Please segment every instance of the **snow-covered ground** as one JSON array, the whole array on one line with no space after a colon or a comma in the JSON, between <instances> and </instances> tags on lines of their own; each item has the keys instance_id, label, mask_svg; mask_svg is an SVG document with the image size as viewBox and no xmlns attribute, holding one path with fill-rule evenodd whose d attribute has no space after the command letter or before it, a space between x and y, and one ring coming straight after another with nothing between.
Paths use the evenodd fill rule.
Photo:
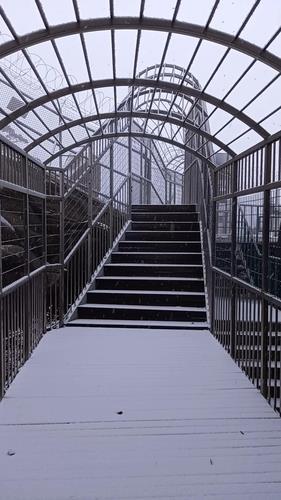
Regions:
<instances>
[{"instance_id":1,"label":"snow-covered ground","mask_svg":"<svg viewBox=\"0 0 281 500\"><path fill-rule=\"evenodd\" d=\"M0 405L0 500L110 500L211 498L252 499L281 499L281 421L209 332L185 332L179 331L64 328L46 335L28 363L23 368Z\"/></svg>"}]
</instances>

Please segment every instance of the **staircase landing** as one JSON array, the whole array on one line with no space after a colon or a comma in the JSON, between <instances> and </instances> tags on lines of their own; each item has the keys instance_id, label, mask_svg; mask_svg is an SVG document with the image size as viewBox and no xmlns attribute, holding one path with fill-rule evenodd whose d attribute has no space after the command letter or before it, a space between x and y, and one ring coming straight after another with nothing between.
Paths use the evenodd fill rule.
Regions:
<instances>
[{"instance_id":1,"label":"staircase landing","mask_svg":"<svg viewBox=\"0 0 281 500\"><path fill-rule=\"evenodd\" d=\"M15 380L0 405L0 498L4 500L147 500L158 499L263 500L280 499L281 473L281 421L209 332L202 331L115 329L67 328L47 333Z\"/></svg>"}]
</instances>

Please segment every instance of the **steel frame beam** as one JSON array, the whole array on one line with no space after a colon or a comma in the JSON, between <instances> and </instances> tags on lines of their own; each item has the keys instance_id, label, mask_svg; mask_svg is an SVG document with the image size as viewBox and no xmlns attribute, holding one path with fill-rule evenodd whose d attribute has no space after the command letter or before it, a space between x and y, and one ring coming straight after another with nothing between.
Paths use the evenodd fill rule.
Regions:
<instances>
[{"instance_id":1,"label":"steel frame beam","mask_svg":"<svg viewBox=\"0 0 281 500\"><path fill-rule=\"evenodd\" d=\"M102 139L109 138L127 137L140 138L146 138L152 140L158 140L167 143L191 153L207 165L213 169L217 166L216 165L199 153L188 146L185 145L164 137L159 138L159 137L152 134L136 132L132 131L133 132L118 132L105 134L96 137L94 136L89 139L85 139L78 142L70 145L63 149L59 151L53 155L45 161L45 165L47 165L61 155L63 155L75 147L81 147L85 145Z\"/></svg>"},{"instance_id":2,"label":"steel frame beam","mask_svg":"<svg viewBox=\"0 0 281 500\"><path fill-rule=\"evenodd\" d=\"M42 105L70 94L72 95L78 92L99 88L128 86L149 88L157 88L167 92L176 93L179 85L170 82L162 81L156 81L149 79L114 78L112 79L97 80L92 82L88 81L65 87L50 93L47 95L43 95L18 109L7 116L0 121L0 129L2 129L23 115L33 110ZM243 122L263 138L271 136L266 130L247 115L228 103L224 102L210 94L204 93L197 89L189 87L182 87L180 91L181 94L194 97L218 107Z\"/></svg>"},{"instance_id":3,"label":"steel frame beam","mask_svg":"<svg viewBox=\"0 0 281 500\"><path fill-rule=\"evenodd\" d=\"M44 42L77 34L110 30L142 30L157 31L188 36L216 43L238 51L258 60L279 72L281 71L281 59L268 51L264 51L260 47L241 38L234 39L233 35L228 33L190 23L182 22L177 20L172 23L170 20L155 18L141 17L111 17L105 18L81 20L78 22L63 23L20 36L15 40L9 41L1 45L0 50L0 59L19 51Z\"/></svg>"},{"instance_id":4,"label":"steel frame beam","mask_svg":"<svg viewBox=\"0 0 281 500\"><path fill-rule=\"evenodd\" d=\"M135 118L146 118L148 114L147 112L124 111L120 111L116 113L114 112L95 115L90 115L82 119L74 120L65 125L62 125L41 136L26 147L24 151L29 152L43 142L60 133L73 127L75 127L85 123L108 119L120 119L128 117ZM165 121L168 123L178 126L183 126L183 128L194 131L208 140L212 142L229 154L230 156L234 157L235 153L232 149L224 145L224 143L210 134L203 130L198 128L190 122L183 122L182 120L169 117L168 120L165 114L151 113L149 115L149 119L159 121ZM108 124L105 123L102 127L104 130ZM102 138L102 134L98 137Z\"/></svg>"}]
</instances>

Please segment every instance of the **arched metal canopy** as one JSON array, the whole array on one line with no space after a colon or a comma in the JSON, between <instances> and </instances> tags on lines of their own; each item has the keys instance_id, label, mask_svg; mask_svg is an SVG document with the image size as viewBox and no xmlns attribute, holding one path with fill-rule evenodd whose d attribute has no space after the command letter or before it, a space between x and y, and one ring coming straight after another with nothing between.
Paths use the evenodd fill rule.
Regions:
<instances>
[{"instance_id":1,"label":"arched metal canopy","mask_svg":"<svg viewBox=\"0 0 281 500\"><path fill-rule=\"evenodd\" d=\"M263 138L267 138L270 134L262 127L247 115L228 103L222 102L218 99L197 89L189 87L181 87L170 82L162 81L155 81L148 79L138 79L116 78L112 79L100 80L92 82L85 82L63 88L40 97L19 108L8 116L0 121L0 130L22 116L33 110L50 102L65 96L70 95L87 90L96 89L100 89L108 87L117 87L128 86L159 89L174 94L179 92L183 95L192 96L215 106L232 115L248 126Z\"/></svg>"},{"instance_id":2,"label":"arched metal canopy","mask_svg":"<svg viewBox=\"0 0 281 500\"><path fill-rule=\"evenodd\" d=\"M224 0L213 0L209 7L206 23L200 25L188 21L188 7L185 21L179 18L179 11L185 7L185 0L166 0L175 6L166 20L146 15L147 0L135 0L139 5L139 16L116 15L115 10L118 0L108 0L108 17L82 19L80 14L81 0L68 0L73 9L72 14L73 20L52 25L44 9L44 2L33 0L34 8L44 27L22 34L18 34L13 22L4 8L0 6L0 15L13 39L0 44L0 84L11 96L8 105L0 102L0 132L9 136L11 132L25 142L25 150L34 154L44 153L44 160L48 163L68 151L77 149L87 141L91 142L94 136L108 135L108 125L115 122L115 134L122 134L117 125L119 120L128 119L130 132L134 120L142 120L143 135L186 147L189 153L202 152L202 157L209 157L205 145L209 144L233 157L236 152L235 147L229 147L250 131L257 141L269 137L272 132L267 126L268 120L281 110L279 103L259 119L246 109L259 102L278 82L281 72L281 59L277 54L270 52L273 42L280 40L281 27L273 30L265 45L254 43L247 37L243 37L246 28L266 0L250 0L248 9L233 33L216 29L212 23L218 11L223 8ZM90 33L109 33L112 58L112 78L94 79L89 56L90 49L85 36ZM30 48L38 48L45 42L49 43L55 54L66 85L50 90L29 52ZM69 76L58 42L76 35L80 41L89 80L74 84ZM232 52L250 57L250 64L243 69L223 96L208 91L210 85L217 76L227 58ZM228 99L239 88L258 60L272 72L272 78L261 88L253 93L249 101L242 104ZM117 73L117 43L116 32L126 32L136 32L136 43L131 77ZM166 38L161 56L154 66L139 68L139 58L142 36L145 32L162 33ZM23 89L7 70L9 57L20 53L41 88L40 94L35 95ZM215 62L208 78L200 83L192 74L193 65L202 47L202 41L227 50ZM186 66L168 63L167 56L172 40L177 34L186 39L198 39L195 48L187 57ZM113 109L105 111L99 100L99 92L111 87L113 94ZM85 114L80 105L79 94L89 92L96 107ZM61 99L69 97L74 102L75 113L66 113L61 108ZM224 121L214 133L210 120L218 110L223 114ZM118 89L128 86L127 108L117 101ZM240 124L239 135L227 137L226 132L234 121ZM189 103L182 116L178 115L181 97ZM147 101L137 105L135 99L143 98L146 93ZM206 103L212 106L211 114L207 112ZM165 95L162 100L163 106L160 110L159 99ZM58 120L50 120L51 113ZM201 138L196 147L196 137ZM166 137L169 126L170 136ZM148 128L153 121L154 127ZM276 97L273 92L273 102ZM155 133L148 133L155 129Z\"/></svg>"},{"instance_id":3,"label":"arched metal canopy","mask_svg":"<svg viewBox=\"0 0 281 500\"><path fill-rule=\"evenodd\" d=\"M15 40L7 42L0 47L0 58L6 57L19 50L23 50L44 42L77 34L110 30L137 30L156 31L194 37L202 40L206 40L238 51L262 62L279 72L281 71L281 59L275 55L254 44L240 38L236 38L227 33L198 25L176 21L172 22L164 19L155 18L119 17L112 18L94 19L89 19L66 23L29 33L19 37ZM0 13L4 16L4 10L0 6ZM281 27L277 35L281 32Z\"/></svg>"},{"instance_id":4,"label":"arched metal canopy","mask_svg":"<svg viewBox=\"0 0 281 500\"><path fill-rule=\"evenodd\" d=\"M201 160L207 165L213 168L216 167L214 163L204 157L203 155L189 147L174 140L169 139L161 136L160 140L166 143L174 146L187 152L192 154L197 158ZM123 137L144 138L154 140L160 139L158 137L152 134L147 133L129 132L118 132L116 133L108 133L104 135L104 138L112 139L114 138ZM90 141L88 138L78 142L79 143L72 144L60 151L55 154L46 161L46 165L50 163L61 155L63 155L75 147L80 147L90 143L101 139L101 136L93 136Z\"/></svg>"},{"instance_id":5,"label":"arched metal canopy","mask_svg":"<svg viewBox=\"0 0 281 500\"><path fill-rule=\"evenodd\" d=\"M99 115L94 115L81 119L75 120L65 125L62 125L42 136L25 148L25 152L29 152L41 143L69 128L74 127L83 123L99 121L97 119L106 120L113 120L117 117L118 119L123 118L146 118L149 114L142 112L119 111L117 114L112 112ZM200 135L208 141L212 142L231 156L236 156L233 150L215 137L205 131L200 129L191 123L189 122L183 123L182 120L177 119L156 113L150 113L149 119L162 122L165 121L172 124L192 131Z\"/></svg>"}]
</instances>

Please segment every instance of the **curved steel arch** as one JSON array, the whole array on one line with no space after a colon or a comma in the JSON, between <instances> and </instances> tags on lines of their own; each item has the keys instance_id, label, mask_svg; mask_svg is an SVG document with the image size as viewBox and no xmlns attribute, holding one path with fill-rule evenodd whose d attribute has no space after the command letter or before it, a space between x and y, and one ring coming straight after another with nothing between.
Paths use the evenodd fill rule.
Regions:
<instances>
[{"instance_id":1,"label":"curved steel arch","mask_svg":"<svg viewBox=\"0 0 281 500\"><path fill-rule=\"evenodd\" d=\"M141 133L132 131L130 132L123 132L111 133L98 136L94 136L90 138L82 140L76 143L73 143L65 148L56 153L49 158L44 162L46 166L52 161L68 152L69 150L77 148L104 138L132 137L133 138L145 138L153 140L158 140L174 146L184 150L192 154L212 168L216 168L216 165L199 153L188 146L184 145L173 140L161 137L146 133Z\"/></svg>"},{"instance_id":2,"label":"curved steel arch","mask_svg":"<svg viewBox=\"0 0 281 500\"><path fill-rule=\"evenodd\" d=\"M48 41L58 38L89 32L113 30L144 30L165 32L198 38L216 43L238 51L258 60L281 73L281 59L275 55L248 41L240 38L235 38L231 34L191 23L155 18L141 17L110 17L106 18L81 20L78 22L70 22L35 31L18 37L14 40L5 43L0 46L0 59L23 49Z\"/></svg>"},{"instance_id":3,"label":"curved steel arch","mask_svg":"<svg viewBox=\"0 0 281 500\"><path fill-rule=\"evenodd\" d=\"M171 163L176 160L177 160L182 157L184 158L185 154L186 153L182 153L182 154L177 156L177 157L171 159L166 165L167 169Z\"/></svg>"},{"instance_id":4,"label":"curved steel arch","mask_svg":"<svg viewBox=\"0 0 281 500\"><path fill-rule=\"evenodd\" d=\"M19 108L0 121L0 130L25 114L47 103L68 95L73 94L87 90L109 87L117 87L124 86L157 88L174 93L178 92L183 95L192 96L209 103L219 108L233 116L248 126L264 139L271 135L267 131L247 115L231 105L211 95L191 87L184 87L170 82L162 81L156 81L149 79L140 79L116 78L114 79L97 80L92 82L89 81L65 87L40 97Z\"/></svg>"},{"instance_id":5,"label":"curved steel arch","mask_svg":"<svg viewBox=\"0 0 281 500\"><path fill-rule=\"evenodd\" d=\"M173 111L169 114L172 116L176 117L177 116L181 116L182 118L182 108L176 103L174 103L173 108L174 108L178 111ZM134 107L135 111L141 110L144 106L147 106L147 103L152 101L144 101L139 105ZM168 103L168 105L171 101L169 99L161 98L161 103ZM162 112L161 110L159 111L156 110L157 113ZM192 103L193 101L190 99L188 100ZM153 109L151 111L153 114Z\"/></svg>"},{"instance_id":6,"label":"curved steel arch","mask_svg":"<svg viewBox=\"0 0 281 500\"><path fill-rule=\"evenodd\" d=\"M138 95L143 96L147 94L149 95L149 90L145 89L147 90L142 90L138 93L136 90L134 93L133 98L140 96ZM191 98L186 95L183 97L193 105L193 102L192 98ZM143 104L150 102L152 102L157 100L159 100L154 98L151 100L146 101ZM156 88L156 94L157 92L161 93L161 88ZM163 100L161 96L161 102L163 102L168 101L164 99ZM157 80L158 82L161 81L165 82L167 80ZM201 108L200 104L197 104L197 107ZM183 92L179 92L179 95L183 94L181 93ZM174 102L173 106L177 105ZM183 87L186 88L191 88L189 87ZM202 111L204 112L203 108ZM179 87L182 88L182 86ZM176 83L175 85L177 85ZM201 90L200 91L201 93Z\"/></svg>"},{"instance_id":7,"label":"curved steel arch","mask_svg":"<svg viewBox=\"0 0 281 500\"><path fill-rule=\"evenodd\" d=\"M108 119L115 119L131 117L134 118L145 118L149 115L149 119L160 121L165 121L174 125L183 127L187 129L191 130L204 137L215 144L226 152L231 156L235 156L235 152L221 141L205 131L198 128L190 122L184 122L181 120L170 117L164 114L150 113L146 112L128 111L120 111L116 113L114 112L95 115L90 115L82 119L81 118L62 125L45 134L34 141L25 148L25 152L29 152L46 140L47 140L59 133L79 125L94 121L99 121L99 117L101 120ZM103 129L109 124L105 123Z\"/></svg>"}]
</instances>

